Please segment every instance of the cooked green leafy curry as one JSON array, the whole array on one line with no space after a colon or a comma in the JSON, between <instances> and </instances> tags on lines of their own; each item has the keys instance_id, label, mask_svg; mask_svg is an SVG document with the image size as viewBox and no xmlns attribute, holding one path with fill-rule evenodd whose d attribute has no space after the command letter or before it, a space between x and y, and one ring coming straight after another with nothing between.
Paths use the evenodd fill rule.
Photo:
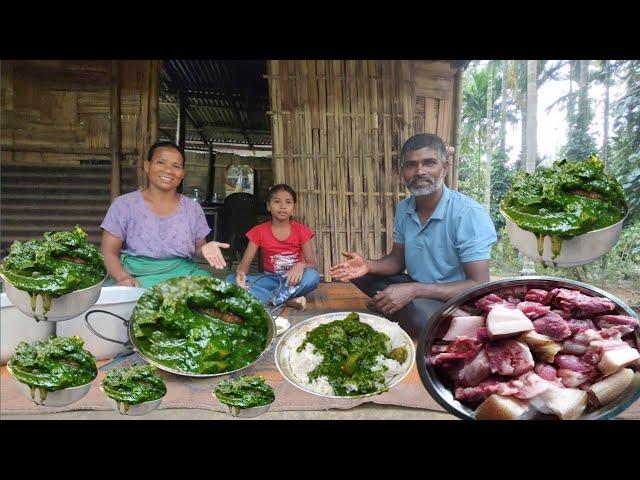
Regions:
<instances>
[{"instance_id":1,"label":"cooked green leafy curry","mask_svg":"<svg viewBox=\"0 0 640 480\"><path fill-rule=\"evenodd\" d=\"M142 353L150 359L170 368L185 372L204 374L211 374L237 370L254 361L265 350L270 320L268 314L260 302L249 293L237 286L212 277L179 277L158 284L147 290L138 300L132 327L134 336Z\"/></svg>"},{"instance_id":2,"label":"cooked green leafy curry","mask_svg":"<svg viewBox=\"0 0 640 480\"><path fill-rule=\"evenodd\" d=\"M310 381L325 375L337 396L353 396L377 392L381 393L388 390L383 372L388 368L384 365L378 365L378 356L395 360L402 364L407 359L408 353L405 347L389 349L390 339L386 334L377 331L367 323L361 322L357 313L352 312L346 318L320 325L307 333L304 342L298 347L297 352L303 351L307 344L312 344L314 348L313 353L320 353L323 357L322 362L307 375Z\"/></svg>"},{"instance_id":3,"label":"cooked green leafy curry","mask_svg":"<svg viewBox=\"0 0 640 480\"><path fill-rule=\"evenodd\" d=\"M90 287L100 282L106 274L103 258L97 247L87 242L87 234L77 225L72 231L46 232L43 239L32 240L24 242L16 241L11 245L10 252L0 267L0 271L9 282L18 289L30 293L32 309L35 313L37 295L42 295L44 315L49 311L52 299L74 291Z\"/></svg>"},{"instance_id":4,"label":"cooked green leafy curry","mask_svg":"<svg viewBox=\"0 0 640 480\"><path fill-rule=\"evenodd\" d=\"M557 257L560 252L562 240L615 224L624 218L627 207L623 189L614 177L605 173L603 164L596 156L591 156L587 161L558 161L549 169L540 168L533 174L522 172L517 173L511 186L501 203L502 211L516 224L523 229L537 234L539 255L542 255L544 235L551 235L553 256Z\"/></svg>"},{"instance_id":5,"label":"cooked green leafy curry","mask_svg":"<svg viewBox=\"0 0 640 480\"><path fill-rule=\"evenodd\" d=\"M87 384L97 376L96 358L88 351L83 349L84 341L79 337L59 337L51 336L45 341L36 341L31 344L20 342L16 348L16 352L8 362L8 366L13 376L19 381L30 386L34 398L35 388L40 388L41 400L45 400L47 391L55 391Z\"/></svg>"},{"instance_id":6,"label":"cooked green leafy curry","mask_svg":"<svg viewBox=\"0 0 640 480\"><path fill-rule=\"evenodd\" d=\"M219 383L214 392L216 397L221 403L238 408L248 408L267 405L272 403L275 399L274 389L265 383L264 378L260 376L242 376L235 378L228 379Z\"/></svg>"},{"instance_id":7,"label":"cooked green leafy curry","mask_svg":"<svg viewBox=\"0 0 640 480\"><path fill-rule=\"evenodd\" d=\"M106 375L101 385L104 392L108 397L128 405L132 405L154 400L161 398L165 395L167 390L164 382L156 373L155 367L151 365L134 365L129 367L112 369Z\"/></svg>"}]
</instances>

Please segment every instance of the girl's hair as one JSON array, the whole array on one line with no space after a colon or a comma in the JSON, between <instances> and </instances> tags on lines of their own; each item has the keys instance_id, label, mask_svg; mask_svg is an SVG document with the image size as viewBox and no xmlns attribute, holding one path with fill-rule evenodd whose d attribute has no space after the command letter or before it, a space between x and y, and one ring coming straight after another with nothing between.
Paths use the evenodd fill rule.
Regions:
<instances>
[{"instance_id":1,"label":"girl's hair","mask_svg":"<svg viewBox=\"0 0 640 480\"><path fill-rule=\"evenodd\" d=\"M294 203L297 203L297 195L293 188L286 184L277 184L270 188L267 194L266 199L266 203L269 203L273 195L278 191L285 191L291 194L293 198Z\"/></svg>"},{"instance_id":2,"label":"girl's hair","mask_svg":"<svg viewBox=\"0 0 640 480\"><path fill-rule=\"evenodd\" d=\"M158 141L152 145L149 149L147 156L147 161L151 161L155 152L159 148L171 148L179 152L183 159L183 165L184 163L184 152L180 149L178 145L173 142L169 141Z\"/></svg>"}]
</instances>

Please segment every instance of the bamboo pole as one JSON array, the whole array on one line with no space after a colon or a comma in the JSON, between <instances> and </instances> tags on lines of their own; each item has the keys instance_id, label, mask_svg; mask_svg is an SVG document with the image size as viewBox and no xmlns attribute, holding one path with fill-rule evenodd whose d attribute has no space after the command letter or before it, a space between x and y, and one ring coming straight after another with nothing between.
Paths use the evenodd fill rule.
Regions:
<instances>
[{"instance_id":1,"label":"bamboo pole","mask_svg":"<svg viewBox=\"0 0 640 480\"><path fill-rule=\"evenodd\" d=\"M120 194L121 188L121 177L120 173L121 155L121 126L120 103L120 68L118 60L115 60L111 62L111 76L110 81L111 85L110 94L110 139L111 161L111 178L110 193L112 202Z\"/></svg>"},{"instance_id":2,"label":"bamboo pole","mask_svg":"<svg viewBox=\"0 0 640 480\"><path fill-rule=\"evenodd\" d=\"M144 159L147 153L148 129L149 93L149 85L150 69L149 62L145 62L139 85L141 94L140 103L139 123L138 121L139 129L137 142L138 144L139 156L137 160L137 178L139 187L144 187L146 183L146 176L144 170Z\"/></svg>"},{"instance_id":3,"label":"bamboo pole","mask_svg":"<svg viewBox=\"0 0 640 480\"><path fill-rule=\"evenodd\" d=\"M452 176L451 188L458 191L459 185L459 161L460 139L461 111L461 105L463 81L462 82L463 72L463 68L461 67L456 70L454 80L453 115L452 142L454 150L453 155Z\"/></svg>"},{"instance_id":4,"label":"bamboo pole","mask_svg":"<svg viewBox=\"0 0 640 480\"><path fill-rule=\"evenodd\" d=\"M150 89L149 98L149 128L148 137L149 139L147 143L149 146L158 141L159 107L159 90L160 78L162 67L162 60L151 60L151 67Z\"/></svg>"}]
</instances>

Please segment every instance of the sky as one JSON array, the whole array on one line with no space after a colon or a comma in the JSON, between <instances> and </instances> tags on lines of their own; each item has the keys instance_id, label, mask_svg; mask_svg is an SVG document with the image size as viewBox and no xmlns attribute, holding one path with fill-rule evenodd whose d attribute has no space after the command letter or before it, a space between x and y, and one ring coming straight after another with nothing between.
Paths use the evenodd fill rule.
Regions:
<instances>
[{"instance_id":1,"label":"sky","mask_svg":"<svg viewBox=\"0 0 640 480\"><path fill-rule=\"evenodd\" d=\"M548 114L545 110L560 97L569 92L569 81L551 81L546 82L538 91L537 126L537 148L539 156L549 156L552 160L556 160L559 151L566 142L567 133L566 112L562 106L556 106ZM589 90L589 96L592 101L591 106L594 112L594 117L590 127L590 131L599 149L602 145L604 122L604 87L599 83L591 82ZM507 125L507 136L506 140L507 146L511 147L510 154L510 162L516 161L521 148L521 135L519 123ZM623 92L624 86L615 84L610 87L610 106ZM562 76L568 76L569 66L565 65L560 71ZM609 128L609 135L611 138L612 131L611 118ZM574 81L574 91L578 90L578 85Z\"/></svg>"}]
</instances>

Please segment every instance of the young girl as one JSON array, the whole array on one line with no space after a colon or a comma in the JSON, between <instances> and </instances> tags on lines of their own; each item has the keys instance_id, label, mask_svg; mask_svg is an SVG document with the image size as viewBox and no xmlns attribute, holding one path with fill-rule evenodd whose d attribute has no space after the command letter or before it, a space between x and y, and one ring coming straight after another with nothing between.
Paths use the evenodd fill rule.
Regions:
<instances>
[{"instance_id":1,"label":"young girl","mask_svg":"<svg viewBox=\"0 0 640 480\"><path fill-rule=\"evenodd\" d=\"M200 253L215 269L223 269L226 264L219 248L229 248L228 244L205 241L210 231L200 205L176 191L185 175L183 154L177 145L171 142L157 142L150 147L144 167L148 177L148 184L145 188L119 196L112 203L101 225L103 230L101 248L106 268L116 285L148 288L170 278L195 275L210 276L209 272L199 268L191 258Z\"/></svg>"},{"instance_id":2,"label":"young girl","mask_svg":"<svg viewBox=\"0 0 640 480\"><path fill-rule=\"evenodd\" d=\"M270 302L274 305L279 305L285 302L290 306L303 310L307 304L304 295L316 289L320 279L317 269L314 249L311 240L314 234L309 228L291 219L296 204L297 196L294 190L286 184L278 184L270 189L266 197L267 209L272 217L271 221L263 223L254 227L245 234L250 241L237 270L236 275L230 274L226 280L247 289L262 302L266 304ZM262 248L264 272L272 274L253 282L260 276L247 275L249 267L259 248ZM282 283L282 287L278 293L279 283L278 276Z\"/></svg>"}]
</instances>

